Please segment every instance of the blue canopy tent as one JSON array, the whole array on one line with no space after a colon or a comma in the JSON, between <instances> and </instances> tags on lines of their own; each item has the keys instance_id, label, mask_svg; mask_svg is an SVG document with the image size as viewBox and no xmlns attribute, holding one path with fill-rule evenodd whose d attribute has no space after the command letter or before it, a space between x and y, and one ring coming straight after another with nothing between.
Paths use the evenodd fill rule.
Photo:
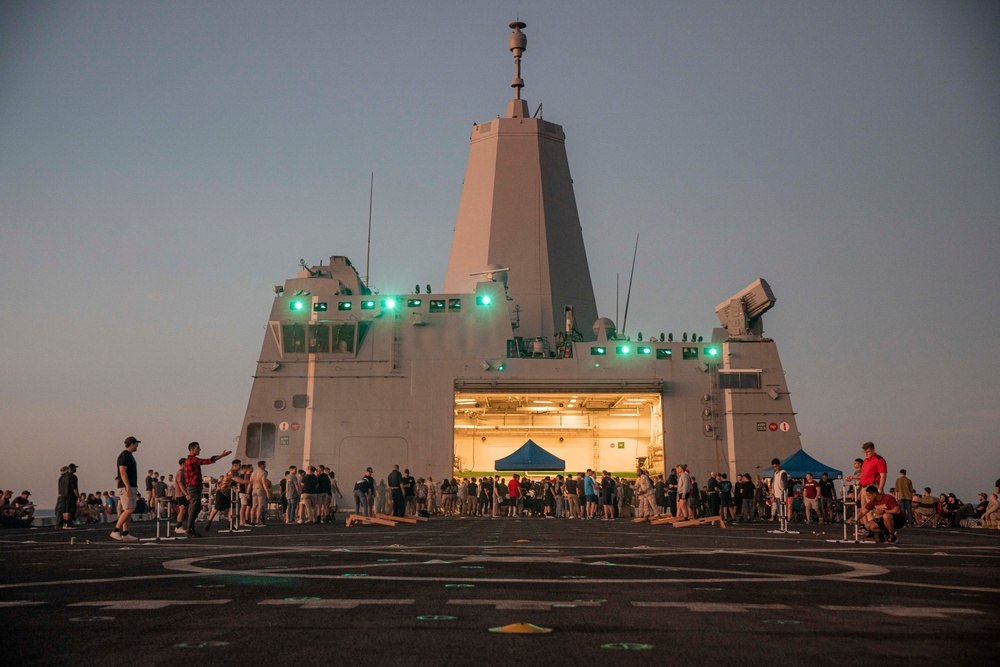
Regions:
<instances>
[{"instance_id":1,"label":"blue canopy tent","mask_svg":"<svg viewBox=\"0 0 1000 667\"><path fill-rule=\"evenodd\" d=\"M499 471L565 471L565 461L555 456L529 439L526 443L517 450L506 457L496 460L494 470Z\"/></svg>"},{"instance_id":2,"label":"blue canopy tent","mask_svg":"<svg viewBox=\"0 0 1000 667\"><path fill-rule=\"evenodd\" d=\"M804 478L807 472L817 478L826 472L832 479L841 479L843 475L842 471L823 464L809 455L801 449L780 462L782 468L793 478ZM774 468L762 472L762 477L772 478L774 474Z\"/></svg>"}]
</instances>

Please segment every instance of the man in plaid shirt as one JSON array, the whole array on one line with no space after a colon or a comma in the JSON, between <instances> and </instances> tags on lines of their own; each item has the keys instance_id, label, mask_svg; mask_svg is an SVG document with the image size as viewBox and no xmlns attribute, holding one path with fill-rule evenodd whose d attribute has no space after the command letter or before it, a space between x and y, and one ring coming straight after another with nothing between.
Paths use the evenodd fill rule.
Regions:
<instances>
[{"instance_id":1,"label":"man in plaid shirt","mask_svg":"<svg viewBox=\"0 0 1000 667\"><path fill-rule=\"evenodd\" d=\"M202 487L202 479L201 466L211 464L231 454L231 450L225 450L220 454L207 459L198 458L201 448L199 442L191 442L189 446L189 456L185 459L183 468L184 474L184 482L186 487L189 504L189 509L187 533L188 537L201 537L202 535L196 531L196 521L201 509Z\"/></svg>"}]
</instances>

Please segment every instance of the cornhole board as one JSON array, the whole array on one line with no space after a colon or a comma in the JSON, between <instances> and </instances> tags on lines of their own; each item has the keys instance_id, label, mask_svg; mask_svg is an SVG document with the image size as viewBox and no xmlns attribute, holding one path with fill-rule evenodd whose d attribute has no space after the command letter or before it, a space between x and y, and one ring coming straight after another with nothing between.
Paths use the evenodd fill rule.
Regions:
<instances>
[{"instance_id":1,"label":"cornhole board","mask_svg":"<svg viewBox=\"0 0 1000 667\"><path fill-rule=\"evenodd\" d=\"M346 521L346 526L349 527L356 523L367 523L379 525L392 526L397 524L393 521L387 520L380 518L373 518L355 514L349 514Z\"/></svg>"},{"instance_id":2,"label":"cornhole board","mask_svg":"<svg viewBox=\"0 0 1000 667\"><path fill-rule=\"evenodd\" d=\"M684 520L680 517L667 517L665 518L653 519L649 521L653 525L658 525L676 523Z\"/></svg>"},{"instance_id":3,"label":"cornhole board","mask_svg":"<svg viewBox=\"0 0 1000 667\"><path fill-rule=\"evenodd\" d=\"M401 522L411 524L415 524L418 522L416 518L410 517L402 517L390 515L380 514L376 514L376 518L392 522Z\"/></svg>"},{"instance_id":4,"label":"cornhole board","mask_svg":"<svg viewBox=\"0 0 1000 667\"><path fill-rule=\"evenodd\" d=\"M672 524L674 528L690 526L710 524L718 522L720 528L726 529L725 523L720 516L716 516L712 517L709 517L698 519L676 522Z\"/></svg>"}]
</instances>

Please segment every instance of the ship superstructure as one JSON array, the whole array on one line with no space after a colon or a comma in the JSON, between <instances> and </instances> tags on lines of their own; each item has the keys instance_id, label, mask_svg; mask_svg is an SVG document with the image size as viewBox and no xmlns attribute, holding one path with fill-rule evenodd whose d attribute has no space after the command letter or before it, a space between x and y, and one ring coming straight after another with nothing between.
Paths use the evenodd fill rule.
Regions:
<instances>
[{"instance_id":1,"label":"ship superstructure","mask_svg":"<svg viewBox=\"0 0 1000 667\"><path fill-rule=\"evenodd\" d=\"M768 284L760 279L716 308L720 324L708 339L631 341L617 336L615 323L598 314L561 126L530 115L519 64L527 43L522 22L514 22L508 44L515 57L514 92L505 116L475 125L443 293L373 294L346 256L332 256L327 264L303 265L297 276L277 286L238 447L241 457L274 461L275 466L325 464L351 480L370 465L380 479L396 464L424 477L492 473L495 463L531 440L566 462L566 471L594 469L632 475L639 464L656 471L683 461L699 476L714 470L746 473L799 450L800 441L775 341L764 337L761 316L776 302Z\"/></svg>"}]
</instances>

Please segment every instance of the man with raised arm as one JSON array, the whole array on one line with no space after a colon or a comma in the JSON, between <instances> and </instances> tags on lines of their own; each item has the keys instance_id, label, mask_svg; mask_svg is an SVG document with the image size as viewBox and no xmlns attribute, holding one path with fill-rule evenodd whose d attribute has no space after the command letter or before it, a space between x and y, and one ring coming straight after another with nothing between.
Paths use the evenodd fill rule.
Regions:
<instances>
[{"instance_id":1,"label":"man with raised arm","mask_svg":"<svg viewBox=\"0 0 1000 667\"><path fill-rule=\"evenodd\" d=\"M189 453L184 463L184 478L189 505L187 533L188 537L199 537L203 536L196 531L196 522L201 510L202 488L203 479L201 470L201 466L211 464L233 453L228 449L219 454L208 459L203 459L198 456L202 450L199 442L191 442L188 447Z\"/></svg>"}]
</instances>

